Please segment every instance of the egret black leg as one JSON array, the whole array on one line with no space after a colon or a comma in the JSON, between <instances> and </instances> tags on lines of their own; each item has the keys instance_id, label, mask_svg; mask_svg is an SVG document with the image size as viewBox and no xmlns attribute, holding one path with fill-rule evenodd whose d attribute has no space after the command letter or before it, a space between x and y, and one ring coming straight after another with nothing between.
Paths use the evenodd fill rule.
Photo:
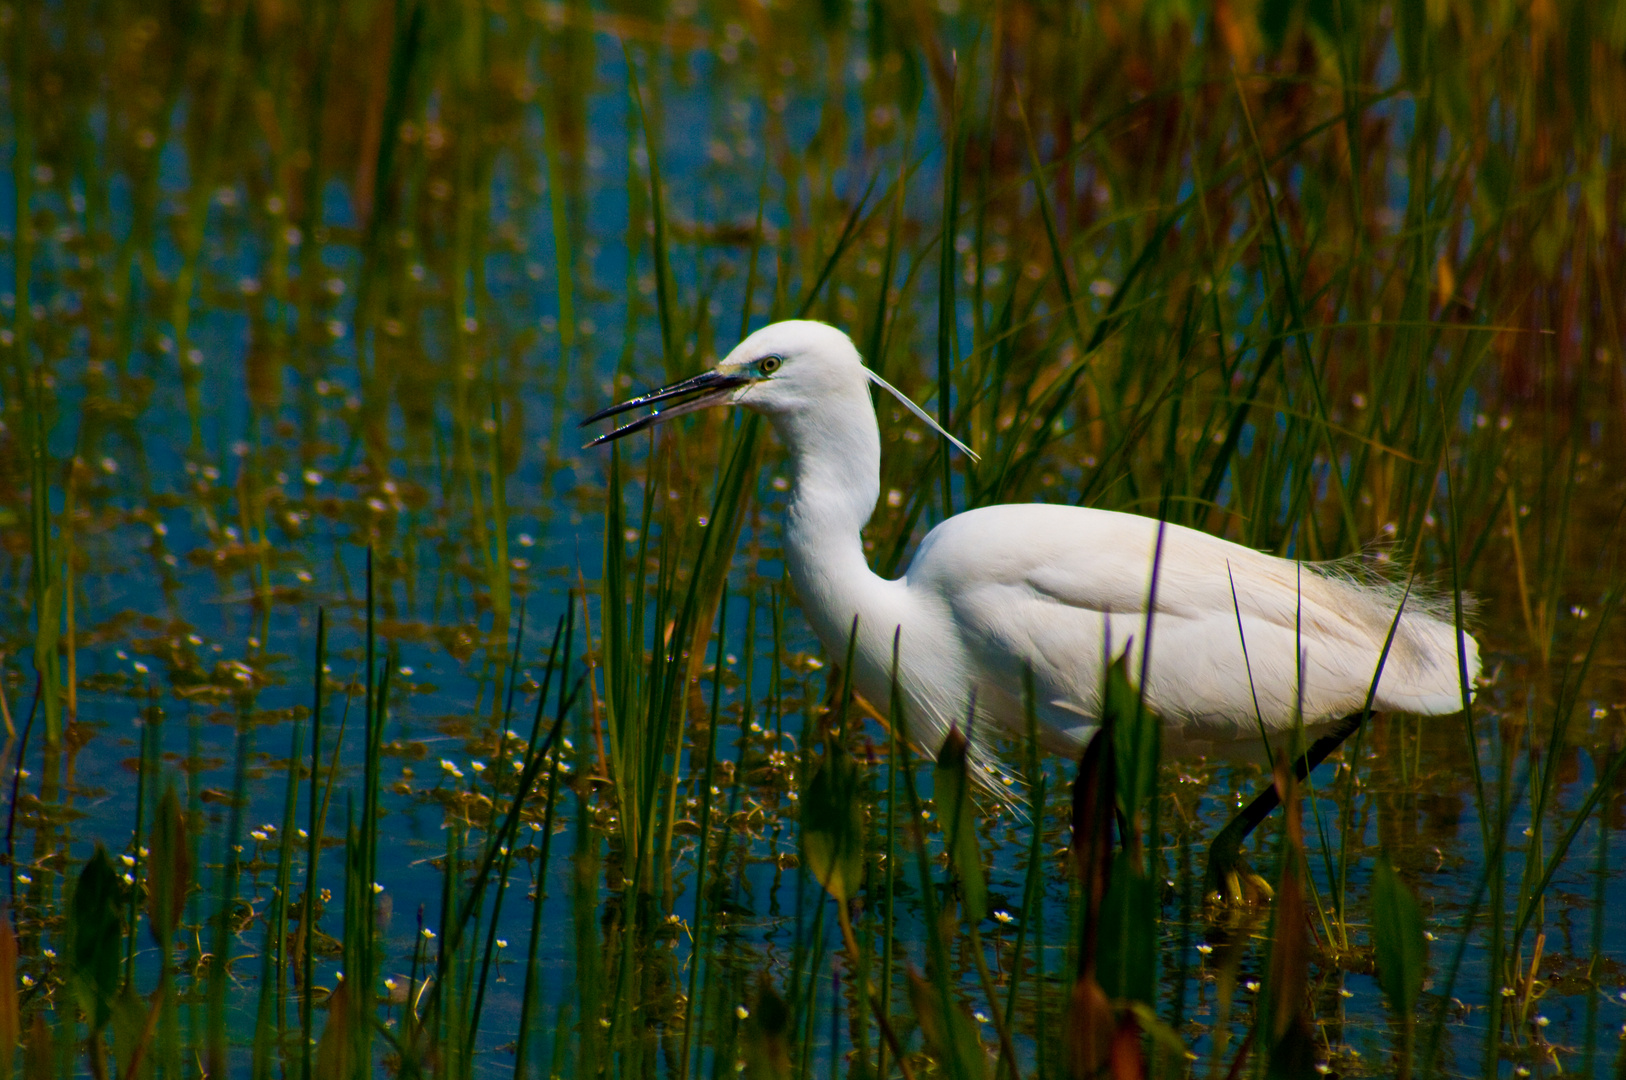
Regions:
<instances>
[{"instance_id":1,"label":"egret black leg","mask_svg":"<svg viewBox=\"0 0 1626 1080\"><path fill-rule=\"evenodd\" d=\"M1280 803L1280 794L1273 779L1223 828L1210 845L1204 890L1204 895L1239 898L1239 889L1232 888L1239 864L1242 844L1251 833ZM1301 781L1360 726L1366 714L1358 712L1340 720L1334 729L1316 740L1294 764L1293 771L1296 780Z\"/></svg>"}]
</instances>

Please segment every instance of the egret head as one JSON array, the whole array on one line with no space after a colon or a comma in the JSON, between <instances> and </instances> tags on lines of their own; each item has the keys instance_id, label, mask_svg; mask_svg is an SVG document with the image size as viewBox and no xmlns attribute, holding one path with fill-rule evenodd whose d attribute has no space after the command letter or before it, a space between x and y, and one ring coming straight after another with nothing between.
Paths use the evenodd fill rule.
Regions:
<instances>
[{"instance_id":1,"label":"egret head","mask_svg":"<svg viewBox=\"0 0 1626 1080\"><path fill-rule=\"evenodd\" d=\"M789 320L770 324L749 335L710 371L599 411L581 422L585 425L640 407L671 403L588 443L594 446L637 432L673 417L719 405L738 405L769 415L793 414L854 397L867 402L866 387L871 382L890 392L913 413L968 454L972 451L941 429L934 419L864 365L850 338L838 328L810 320Z\"/></svg>"}]
</instances>

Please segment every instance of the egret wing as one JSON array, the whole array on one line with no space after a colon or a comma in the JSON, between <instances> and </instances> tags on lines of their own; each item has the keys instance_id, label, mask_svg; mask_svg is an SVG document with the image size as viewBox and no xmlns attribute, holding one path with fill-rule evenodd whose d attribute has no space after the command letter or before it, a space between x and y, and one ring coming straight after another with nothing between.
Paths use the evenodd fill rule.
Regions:
<instances>
[{"instance_id":1,"label":"egret wing","mask_svg":"<svg viewBox=\"0 0 1626 1080\"><path fill-rule=\"evenodd\" d=\"M1159 554L1158 522L1137 515L1028 503L985 508L954 517L928 535L906 575L911 585L937 592L951 608L987 701L1018 707L1023 669L1031 669L1047 723L1085 734L1098 710L1100 679L1108 661L1129 650L1132 670L1139 672L1146 640L1152 642L1145 683L1150 704L1191 740L1224 742L1257 737L1261 723L1271 731L1289 728L1300 715L1311 725L1356 711L1364 704L1402 596L1390 588L1367 585L1178 526L1165 526ZM1380 682L1378 707L1446 713L1460 707L1461 695L1453 628L1427 614L1419 597L1415 612L1403 614ZM1154 557L1157 564L1156 617L1147 619ZM1478 669L1477 648L1464 636L1470 678Z\"/></svg>"}]
</instances>

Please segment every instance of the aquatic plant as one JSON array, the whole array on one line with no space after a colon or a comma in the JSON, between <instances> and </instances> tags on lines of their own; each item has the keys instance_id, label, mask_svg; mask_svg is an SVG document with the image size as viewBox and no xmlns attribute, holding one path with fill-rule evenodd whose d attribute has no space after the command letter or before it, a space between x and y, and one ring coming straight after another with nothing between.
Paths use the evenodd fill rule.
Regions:
<instances>
[{"instance_id":1,"label":"aquatic plant","mask_svg":"<svg viewBox=\"0 0 1626 1080\"><path fill-rule=\"evenodd\" d=\"M1051 1076L1606 1073L1619 1058L1620 940L1609 918L1622 800L1621 510L1626 9L1617 4L903 4L269 3L15 6L4 15L11 218L0 246L11 284L0 297L0 715L7 733L7 919L0 926L0 1075L671 1075ZM633 387L693 372L752 325L798 313L843 325L870 362L982 456L956 462L883 399L884 495L865 536L874 567L891 572L942 514L1001 500L1061 500L1148 513L1272 551L1438 586L1486 644L1492 676L1460 719L1374 716L1330 768L1310 777L1250 853L1275 902L1220 920L1202 909L1200 852L1260 770L1163 755L1127 672L1115 683L1113 732L1079 764L1012 738L1010 800L982 799L956 746L914 746L900 709L848 693L843 657L818 655L781 576L772 515L784 482L776 445L754 422L716 414L607 458L573 450L573 421Z\"/></svg>"}]
</instances>

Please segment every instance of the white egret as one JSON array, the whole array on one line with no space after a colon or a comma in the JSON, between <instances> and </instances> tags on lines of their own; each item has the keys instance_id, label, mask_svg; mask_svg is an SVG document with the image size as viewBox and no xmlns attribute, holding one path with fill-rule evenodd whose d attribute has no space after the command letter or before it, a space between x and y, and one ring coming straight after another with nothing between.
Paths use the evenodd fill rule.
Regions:
<instances>
[{"instance_id":1,"label":"white egret","mask_svg":"<svg viewBox=\"0 0 1626 1080\"><path fill-rule=\"evenodd\" d=\"M860 534L879 498L880 438L869 386L879 384L962 449L919 408L865 367L851 340L838 329L812 321L785 321L752 333L710 371L598 412L583 424L641 407L672 403L594 441L595 445L705 407L736 404L766 415L789 452L792 479L783 537L786 563L807 618L831 656L845 656L856 616L853 680L872 703L890 700L895 633L898 680L914 738L933 748L967 709L1022 738L1024 672L1031 669L1042 740L1049 750L1076 755L1095 730L1108 651L1130 652L1130 671L1140 672L1159 522L1132 514L1051 504L997 504L954 515L929 531L901 578L886 581L867 566ZM1394 635L1371 702L1374 709L1426 714L1457 712L1479 672L1478 644L1455 628L1440 602L1381 583L1365 583L1337 569L1272 556L1172 523L1163 527L1143 697L1164 720L1164 746L1172 754L1258 750L1261 728L1275 741L1300 722L1315 743L1298 765L1310 770L1358 724L1392 628ZM1277 802L1271 786L1221 836L1212 853L1234 865L1242 838Z\"/></svg>"}]
</instances>

